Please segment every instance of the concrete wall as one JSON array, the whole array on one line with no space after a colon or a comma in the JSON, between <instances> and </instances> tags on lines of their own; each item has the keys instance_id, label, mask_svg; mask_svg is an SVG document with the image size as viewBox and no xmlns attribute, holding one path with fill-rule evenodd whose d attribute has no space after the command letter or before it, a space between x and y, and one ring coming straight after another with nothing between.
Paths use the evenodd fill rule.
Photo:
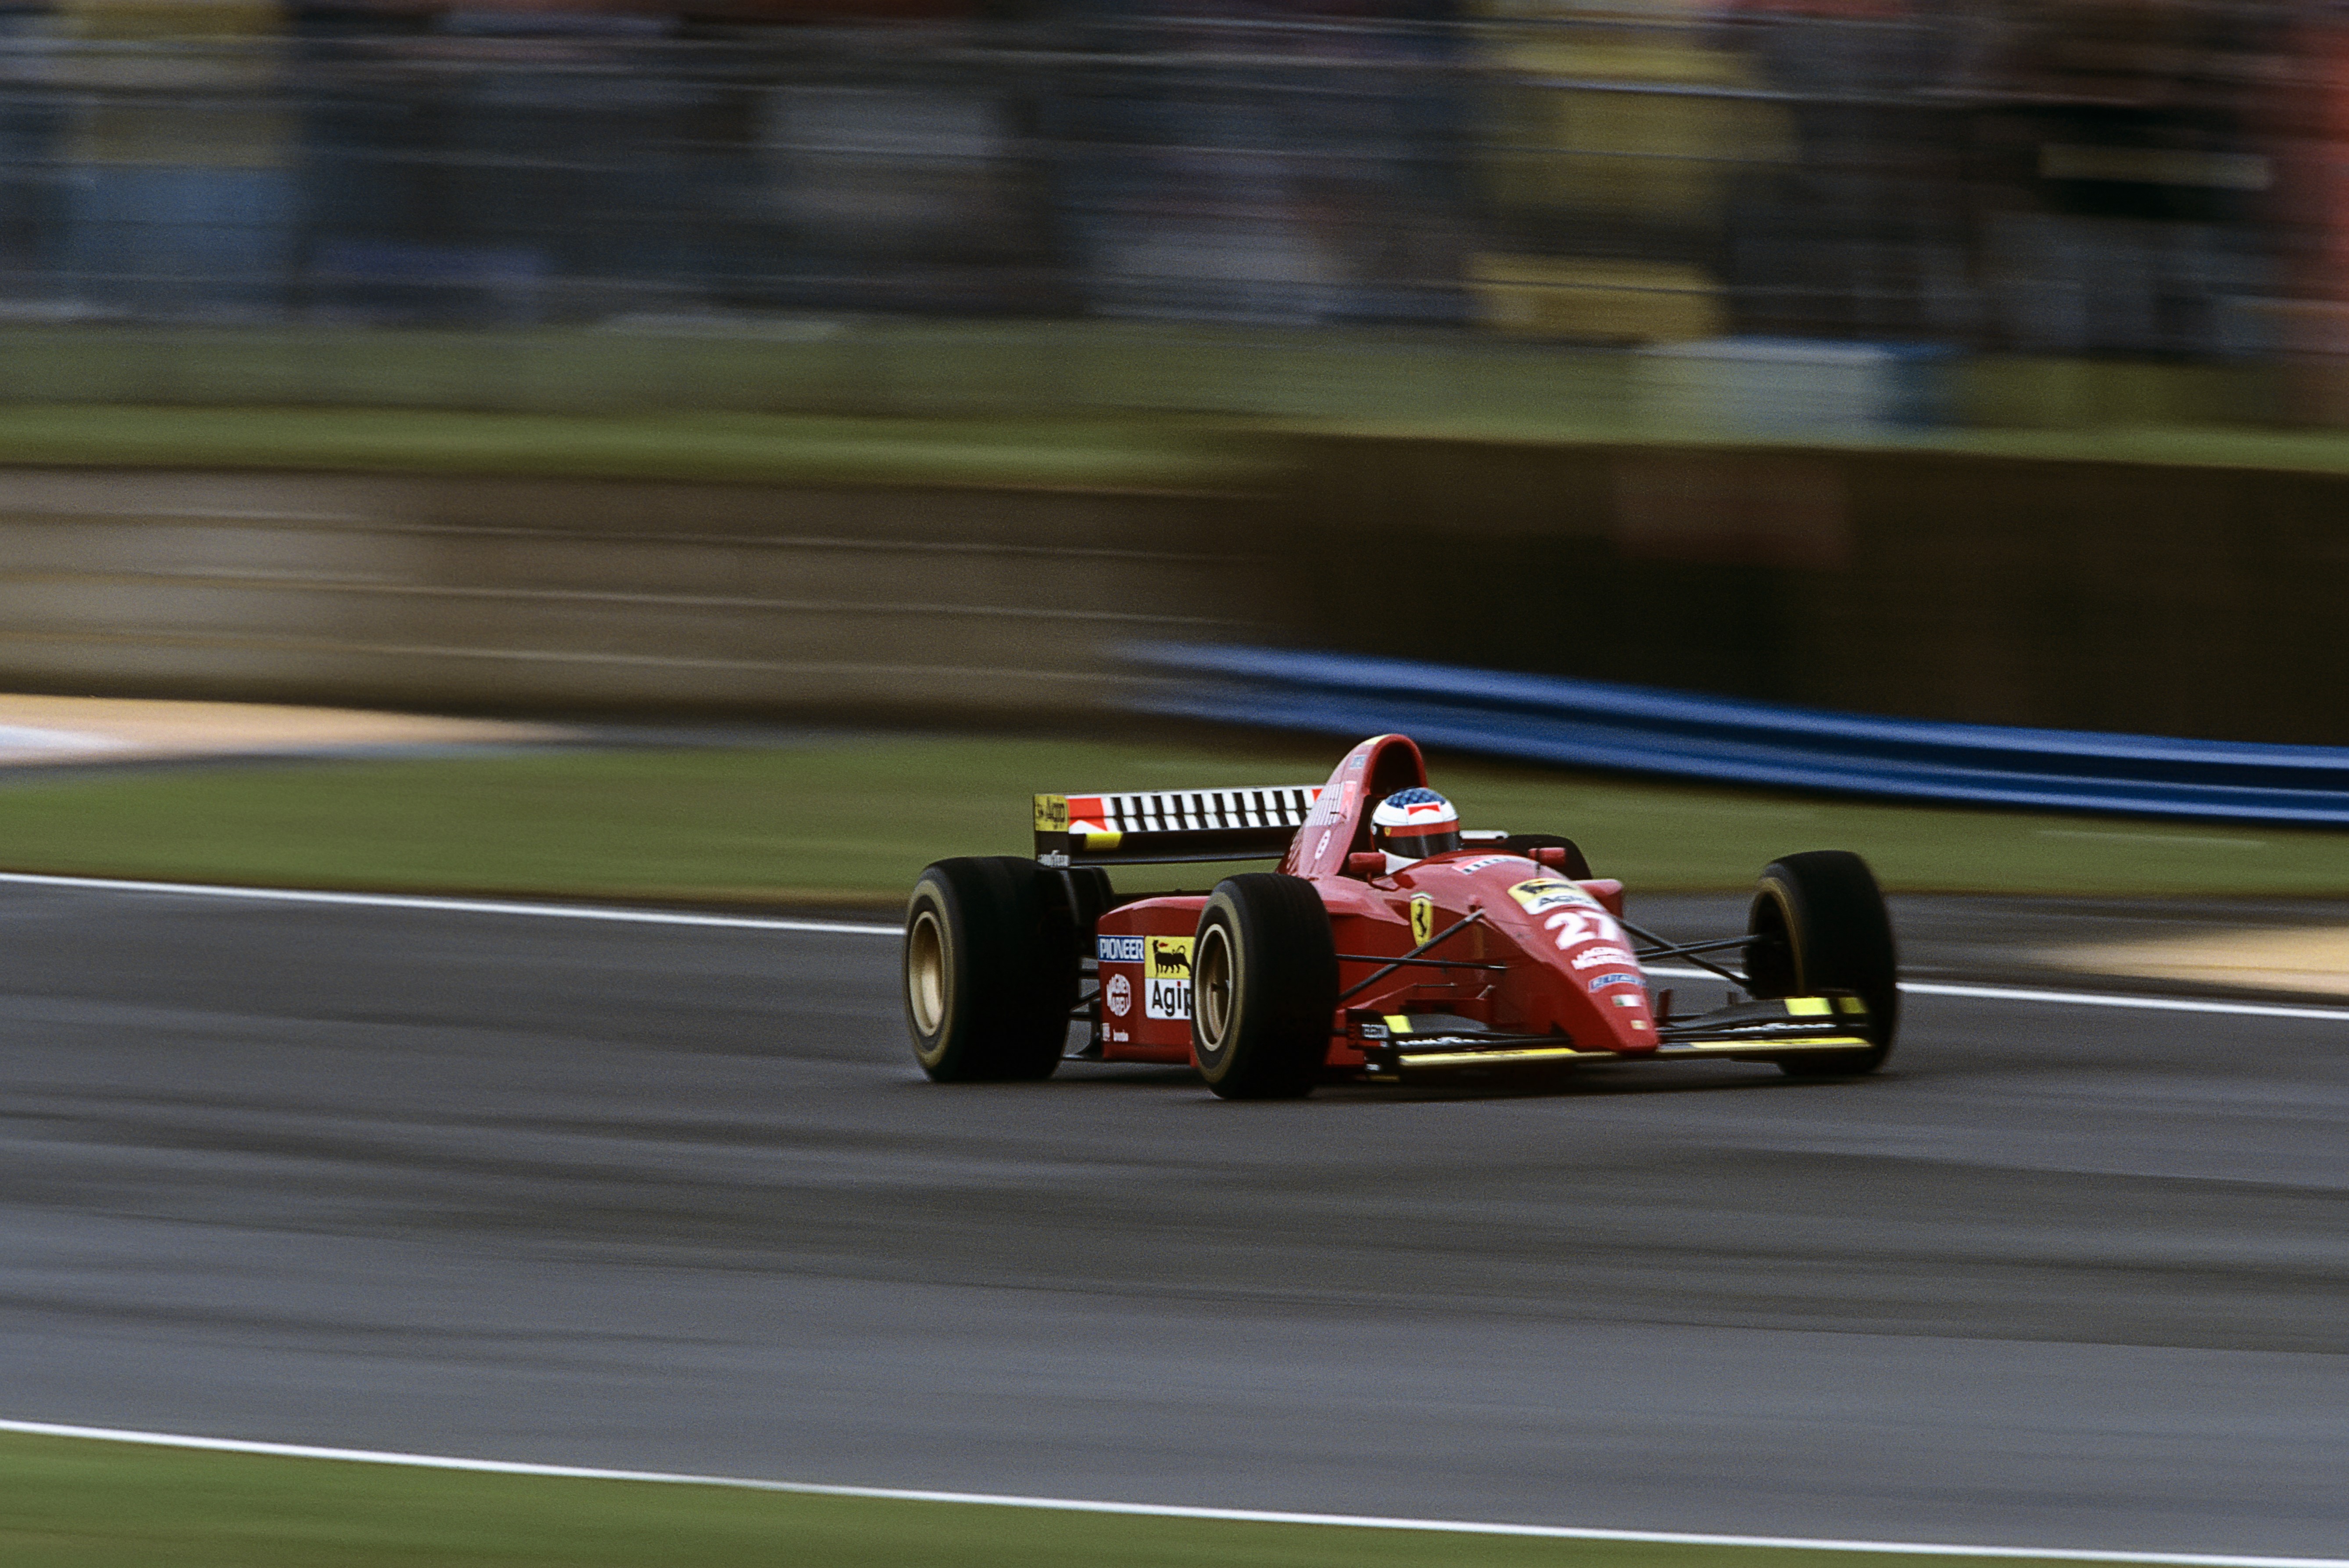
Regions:
<instances>
[{"instance_id":1,"label":"concrete wall","mask_svg":"<svg viewBox=\"0 0 2349 1568\"><path fill-rule=\"evenodd\" d=\"M465 707L717 709L1024 719L1108 702L1136 677L1117 670L1108 649L1131 636L1266 636L1268 605L1227 563L1245 553L1227 500L1208 496L998 491L788 490L725 486L160 472L98 473L0 470L0 679L17 688Z\"/></svg>"},{"instance_id":2,"label":"concrete wall","mask_svg":"<svg viewBox=\"0 0 2349 1568\"><path fill-rule=\"evenodd\" d=\"M1599 444L1560 446L1333 438L1296 438L1286 476L1255 495L1023 490L784 489L630 482L0 469L0 683L24 689L238 696L460 708L709 710L1034 722L1104 711L1141 680L1113 653L1133 637L1267 642L1618 680L1923 718L2349 745L2349 476L1884 451Z\"/></svg>"},{"instance_id":3,"label":"concrete wall","mask_svg":"<svg viewBox=\"0 0 2349 1568\"><path fill-rule=\"evenodd\" d=\"M1288 525L1284 620L1292 644L1679 687L1845 709L1962 721L2349 745L2349 475L1913 453L1592 444L1569 448L1444 441L1366 443L1330 439L1304 444L1279 512ZM1414 589L1399 614L1377 613L1400 586Z\"/></svg>"}]
</instances>

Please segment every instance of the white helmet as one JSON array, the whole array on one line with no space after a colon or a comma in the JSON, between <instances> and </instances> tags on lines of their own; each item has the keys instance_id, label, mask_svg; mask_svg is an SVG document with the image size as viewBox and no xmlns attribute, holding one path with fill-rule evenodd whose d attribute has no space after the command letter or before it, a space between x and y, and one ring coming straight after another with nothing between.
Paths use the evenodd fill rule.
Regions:
<instances>
[{"instance_id":1,"label":"white helmet","mask_svg":"<svg viewBox=\"0 0 2349 1568\"><path fill-rule=\"evenodd\" d=\"M1388 855L1391 871L1400 862L1413 861L1460 848L1462 843L1458 814L1447 799L1429 788L1416 787L1391 794L1373 810L1372 824L1375 845Z\"/></svg>"}]
</instances>

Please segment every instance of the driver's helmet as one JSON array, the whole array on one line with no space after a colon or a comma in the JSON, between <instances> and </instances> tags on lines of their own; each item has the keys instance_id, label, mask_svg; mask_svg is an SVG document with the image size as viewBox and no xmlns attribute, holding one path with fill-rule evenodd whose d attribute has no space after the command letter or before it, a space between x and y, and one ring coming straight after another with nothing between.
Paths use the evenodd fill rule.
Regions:
<instances>
[{"instance_id":1,"label":"driver's helmet","mask_svg":"<svg viewBox=\"0 0 2349 1568\"><path fill-rule=\"evenodd\" d=\"M1376 807L1371 817L1375 846L1388 855L1390 867L1461 848L1459 818L1450 802L1432 789L1421 786L1392 793Z\"/></svg>"}]
</instances>

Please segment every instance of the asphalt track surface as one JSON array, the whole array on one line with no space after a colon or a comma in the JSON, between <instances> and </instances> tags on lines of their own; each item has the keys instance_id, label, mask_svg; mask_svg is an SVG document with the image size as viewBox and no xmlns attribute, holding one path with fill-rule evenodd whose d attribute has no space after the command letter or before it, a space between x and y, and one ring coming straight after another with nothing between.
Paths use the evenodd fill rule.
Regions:
<instances>
[{"instance_id":1,"label":"asphalt track surface","mask_svg":"<svg viewBox=\"0 0 2349 1568\"><path fill-rule=\"evenodd\" d=\"M923 1083L905 1052L889 939L8 886L0 895L0 1416L229 1437L854 1484L1630 1528L2143 1550L2336 1554L2349 1539L2349 1024L1913 997L1895 1070L1860 1084L1804 1084L1737 1065L1597 1071L1552 1092L1329 1090L1302 1104L1226 1106L1179 1071L1072 1068L1046 1086L943 1088ZM1945 902L1901 911L1923 972L1993 968L2013 922L2085 923ZM1711 912L1687 900L1640 913L1683 931Z\"/></svg>"}]
</instances>

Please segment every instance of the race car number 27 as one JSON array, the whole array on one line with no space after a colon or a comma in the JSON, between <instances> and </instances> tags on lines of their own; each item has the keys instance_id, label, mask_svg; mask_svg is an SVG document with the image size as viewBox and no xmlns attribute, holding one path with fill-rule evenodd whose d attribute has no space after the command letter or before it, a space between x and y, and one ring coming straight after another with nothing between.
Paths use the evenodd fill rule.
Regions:
<instances>
[{"instance_id":1,"label":"race car number 27","mask_svg":"<svg viewBox=\"0 0 2349 1568\"><path fill-rule=\"evenodd\" d=\"M1619 942L1620 931L1608 914L1594 911L1568 910L1554 914L1545 923L1546 927L1557 932L1556 944L1558 950L1565 950L1585 942L1595 940L1614 943Z\"/></svg>"}]
</instances>

